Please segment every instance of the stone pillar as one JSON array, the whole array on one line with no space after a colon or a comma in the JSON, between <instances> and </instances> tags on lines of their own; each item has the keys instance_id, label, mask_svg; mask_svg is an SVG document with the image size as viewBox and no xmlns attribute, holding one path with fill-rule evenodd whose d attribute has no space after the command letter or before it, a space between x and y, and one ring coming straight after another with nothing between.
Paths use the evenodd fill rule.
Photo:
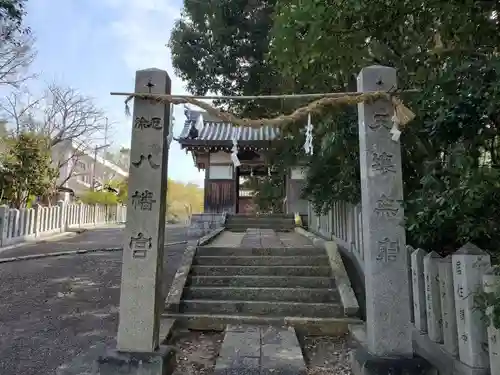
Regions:
<instances>
[{"instance_id":1,"label":"stone pillar","mask_svg":"<svg viewBox=\"0 0 500 375\"><path fill-rule=\"evenodd\" d=\"M124 244L117 344L118 354L99 358L101 375L115 374L120 370L127 374L163 374L169 353L168 349L159 346L159 335L160 315L163 310L164 300L162 293L162 281L165 228L168 150L167 134L170 120L170 106L152 101L135 98L131 143L131 160L129 172L127 216ZM136 72L135 92L159 94L170 94L171 81L166 71L155 69L147 69Z\"/></svg>"},{"instance_id":2,"label":"stone pillar","mask_svg":"<svg viewBox=\"0 0 500 375\"><path fill-rule=\"evenodd\" d=\"M393 107L391 101L382 99L372 103L362 103L358 105L359 117L360 162L363 221L363 241L365 248L365 270L367 329L367 343L369 352L375 355L393 355L412 356L413 350L411 340L408 266L405 248L405 230L403 226L404 213L401 202L403 198L402 172L400 143L392 140L389 131L392 126ZM358 77L358 92L389 90L397 86L396 69L382 66L371 66L363 69Z\"/></svg>"},{"instance_id":3,"label":"stone pillar","mask_svg":"<svg viewBox=\"0 0 500 375\"><path fill-rule=\"evenodd\" d=\"M389 99L380 99L373 102L359 103L358 109L363 237L365 261L364 269L366 292L366 342L352 356L352 369L355 374L424 373L429 365L422 359L413 357L409 288L408 257L405 241L401 153L401 147L399 141L393 141L390 132L394 110L392 103ZM358 77L358 92L387 91L396 87L396 70L390 67L378 66L370 66L363 69Z\"/></svg>"}]
</instances>

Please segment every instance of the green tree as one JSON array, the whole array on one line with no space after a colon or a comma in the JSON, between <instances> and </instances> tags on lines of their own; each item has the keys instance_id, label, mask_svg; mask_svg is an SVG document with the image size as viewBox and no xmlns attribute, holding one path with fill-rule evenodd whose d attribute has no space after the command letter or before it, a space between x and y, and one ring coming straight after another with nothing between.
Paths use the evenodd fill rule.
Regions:
<instances>
[{"instance_id":1,"label":"green tree","mask_svg":"<svg viewBox=\"0 0 500 375\"><path fill-rule=\"evenodd\" d=\"M409 0L401 2L376 0L336 1L330 4L318 1L289 0L278 5L273 33L273 47L270 55L281 73L296 84L296 92L355 91L355 78L362 67L374 64L390 65L398 69L399 87L421 89L420 93L402 97L418 117L409 124L402 137L403 169L408 233L410 243L430 250L449 251L470 240L490 249L497 248L500 240L497 235L499 201L494 182L498 163L499 93L499 62L497 47L500 41L499 6L496 2L468 1L458 3L427 1L423 7L421 1ZM309 160L310 171L305 192L318 208L328 209L335 200L359 201L359 164L356 114L351 108L333 109L320 118L314 119L317 151ZM487 210L476 209L488 206Z\"/></svg>"},{"instance_id":2,"label":"green tree","mask_svg":"<svg viewBox=\"0 0 500 375\"><path fill-rule=\"evenodd\" d=\"M51 156L48 139L31 133L22 133L18 136L5 139L6 152L2 156L2 168L0 172L0 184L2 191L2 199L9 203L16 208L22 207L26 205L29 197L34 196L44 196L50 194L53 190L55 186L55 181L58 175L58 170L51 166Z\"/></svg>"},{"instance_id":3,"label":"green tree","mask_svg":"<svg viewBox=\"0 0 500 375\"><path fill-rule=\"evenodd\" d=\"M89 190L83 194L79 197L82 202L86 204L112 205L120 203L118 196L116 193L109 191L93 191Z\"/></svg>"},{"instance_id":4,"label":"green tree","mask_svg":"<svg viewBox=\"0 0 500 375\"><path fill-rule=\"evenodd\" d=\"M288 85L270 63L267 57L271 40L270 32L274 22L274 11L277 0L265 0L250 2L246 0L208 0L201 3L196 0L185 0L182 18L175 26L170 41L173 65L178 75L188 83L188 90L195 94L217 93L223 95L253 95L283 92ZM278 115L291 106L289 102L262 100L248 101L217 101L216 104L239 115L253 118ZM257 192L260 198L256 198L262 210L276 210L278 204L281 209L284 188L282 174L277 176L251 180L260 187ZM277 160L276 153L272 152L267 157ZM265 189L268 193L258 193ZM279 204L275 202L278 196Z\"/></svg>"},{"instance_id":5,"label":"green tree","mask_svg":"<svg viewBox=\"0 0 500 375\"><path fill-rule=\"evenodd\" d=\"M177 74L186 81L188 90L195 94L203 95L209 92L225 95L253 95L270 93L281 83L266 59L270 43L269 31L273 23L273 16L276 0L249 1L245 0L185 0L182 16L173 29L169 45L172 51L172 62ZM256 101L223 102L224 106L239 114L250 116L258 116L268 114L280 107L280 103L274 103L274 107L269 107L269 102Z\"/></svg>"}]
</instances>

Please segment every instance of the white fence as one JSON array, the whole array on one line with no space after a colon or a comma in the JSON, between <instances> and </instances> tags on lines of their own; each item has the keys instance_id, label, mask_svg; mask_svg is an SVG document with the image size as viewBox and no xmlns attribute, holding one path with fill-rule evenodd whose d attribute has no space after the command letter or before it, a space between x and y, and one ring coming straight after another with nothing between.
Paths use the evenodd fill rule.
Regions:
<instances>
[{"instance_id":1,"label":"white fence","mask_svg":"<svg viewBox=\"0 0 500 375\"><path fill-rule=\"evenodd\" d=\"M7 206L0 206L0 246L6 246L21 242L32 240L41 237L64 232L70 229L90 227L110 223L120 223L126 221L126 206L116 205L111 205L107 206L103 205L67 204L59 201L58 205L47 207L36 205L32 208L15 209L11 209Z\"/></svg>"},{"instance_id":2,"label":"white fence","mask_svg":"<svg viewBox=\"0 0 500 375\"><path fill-rule=\"evenodd\" d=\"M491 268L490 257L486 252L469 243L451 255L443 259L435 252L428 253L424 250L407 247L411 276L410 301L412 301L412 323L415 329L414 342L414 351L424 357L444 374L459 374L466 373L500 375L500 330L493 327L478 308L475 298L483 292L496 293L497 303L500 299L500 273ZM309 204L308 222L310 230L335 241L355 258L360 269L364 270L364 258L362 232L362 215L361 206L338 201L326 215L317 215Z\"/></svg>"}]
</instances>

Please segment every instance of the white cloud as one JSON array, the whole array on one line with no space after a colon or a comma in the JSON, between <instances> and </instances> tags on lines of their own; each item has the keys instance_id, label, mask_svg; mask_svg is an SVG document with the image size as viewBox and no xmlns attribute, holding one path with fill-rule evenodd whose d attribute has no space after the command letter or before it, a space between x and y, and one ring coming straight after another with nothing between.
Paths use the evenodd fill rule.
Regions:
<instances>
[{"instance_id":1,"label":"white cloud","mask_svg":"<svg viewBox=\"0 0 500 375\"><path fill-rule=\"evenodd\" d=\"M167 44L176 19L180 17L181 7L181 2L175 3L171 0L105 0L105 5L111 8L115 18L111 23L110 30L119 40L123 51L123 61L132 72L140 69L155 68L167 70L172 81L172 94L186 94L185 86L179 78L175 77L171 59L171 54ZM170 153L169 173L174 179L193 182L203 187L203 172L199 172L193 167L192 158L181 150L178 143L174 141L171 146ZM182 128L185 117L182 106L175 106L174 115L174 136L178 136ZM178 163L182 159L182 166Z\"/></svg>"},{"instance_id":2,"label":"white cloud","mask_svg":"<svg viewBox=\"0 0 500 375\"><path fill-rule=\"evenodd\" d=\"M153 67L167 70L172 79L172 91L176 93L185 93L184 86L181 80L174 76L169 49L166 45L169 39L172 28L176 19L180 17L180 7L164 0L107 0L109 5L113 6L119 16L111 25L112 32L123 41L124 61L131 70L145 69Z\"/></svg>"},{"instance_id":3,"label":"white cloud","mask_svg":"<svg viewBox=\"0 0 500 375\"><path fill-rule=\"evenodd\" d=\"M118 18L111 24L111 30L123 42L123 58L128 67L133 71L152 67L167 70L172 81L172 93L179 94L187 94L184 83L174 75L169 48L166 45L169 39L172 28L176 19L180 17L181 10L180 5L175 5L172 1L158 0L106 0L108 5L118 14ZM175 129L177 134L181 129L181 122L184 118L182 107L176 106L175 111L176 124Z\"/></svg>"}]
</instances>

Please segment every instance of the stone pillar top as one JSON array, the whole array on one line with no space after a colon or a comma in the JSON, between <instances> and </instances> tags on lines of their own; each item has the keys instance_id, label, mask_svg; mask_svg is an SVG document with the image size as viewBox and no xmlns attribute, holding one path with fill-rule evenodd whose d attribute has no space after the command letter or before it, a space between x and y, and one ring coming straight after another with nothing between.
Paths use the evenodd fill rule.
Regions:
<instances>
[{"instance_id":1,"label":"stone pillar top","mask_svg":"<svg viewBox=\"0 0 500 375\"><path fill-rule=\"evenodd\" d=\"M489 254L485 251L481 249L472 243L469 242L464 245L459 249L455 252L455 254L460 255L487 255Z\"/></svg>"}]
</instances>

